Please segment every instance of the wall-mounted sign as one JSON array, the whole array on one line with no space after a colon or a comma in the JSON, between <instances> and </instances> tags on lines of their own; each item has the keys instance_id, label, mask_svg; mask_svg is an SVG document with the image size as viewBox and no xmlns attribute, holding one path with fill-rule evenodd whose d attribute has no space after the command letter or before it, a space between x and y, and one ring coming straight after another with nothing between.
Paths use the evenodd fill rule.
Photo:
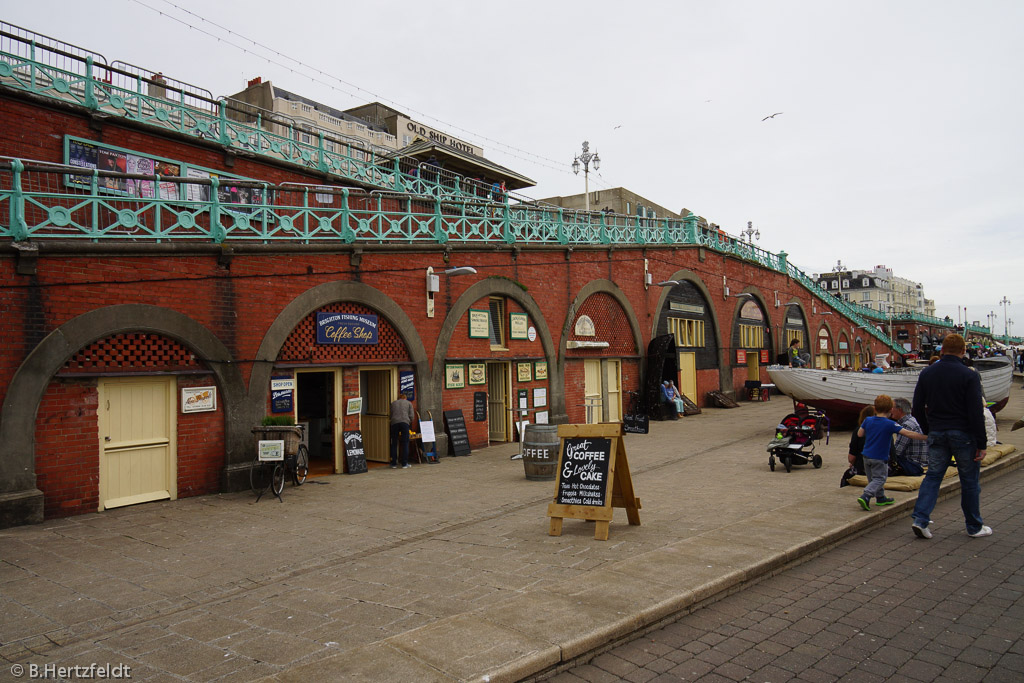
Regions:
<instances>
[{"instance_id":1,"label":"wall-mounted sign","mask_svg":"<svg viewBox=\"0 0 1024 683\"><path fill-rule=\"evenodd\" d=\"M410 401L415 400L415 390L414 371L399 371L399 393L407 396Z\"/></svg>"},{"instance_id":2,"label":"wall-mounted sign","mask_svg":"<svg viewBox=\"0 0 1024 683\"><path fill-rule=\"evenodd\" d=\"M738 349L736 352L736 360L737 364L743 365L747 363L747 354L746 350L742 349Z\"/></svg>"},{"instance_id":3,"label":"wall-mounted sign","mask_svg":"<svg viewBox=\"0 0 1024 683\"><path fill-rule=\"evenodd\" d=\"M763 313L757 303L753 301L747 301L742 306L740 312L740 317L745 319L762 321L764 320Z\"/></svg>"},{"instance_id":4,"label":"wall-mounted sign","mask_svg":"<svg viewBox=\"0 0 1024 683\"><path fill-rule=\"evenodd\" d=\"M847 350L849 346L847 341L838 341L838 346L840 350Z\"/></svg>"},{"instance_id":5,"label":"wall-mounted sign","mask_svg":"<svg viewBox=\"0 0 1024 683\"><path fill-rule=\"evenodd\" d=\"M446 381L445 388L450 389L465 388L465 367L461 364L445 364L445 377Z\"/></svg>"},{"instance_id":6,"label":"wall-mounted sign","mask_svg":"<svg viewBox=\"0 0 1024 683\"><path fill-rule=\"evenodd\" d=\"M580 315L575 323L574 332L575 336L596 336L596 328L592 319L586 315Z\"/></svg>"},{"instance_id":7,"label":"wall-mounted sign","mask_svg":"<svg viewBox=\"0 0 1024 683\"><path fill-rule=\"evenodd\" d=\"M487 407L488 409L487 393L483 391L474 392L473 411L473 420L476 422L482 422L487 420Z\"/></svg>"},{"instance_id":8,"label":"wall-mounted sign","mask_svg":"<svg viewBox=\"0 0 1024 683\"><path fill-rule=\"evenodd\" d=\"M768 350L760 350L760 364L768 364L770 361L770 354Z\"/></svg>"},{"instance_id":9,"label":"wall-mounted sign","mask_svg":"<svg viewBox=\"0 0 1024 683\"><path fill-rule=\"evenodd\" d=\"M378 315L369 314L332 313L318 312L316 316L316 340L318 344L378 344Z\"/></svg>"},{"instance_id":10,"label":"wall-mounted sign","mask_svg":"<svg viewBox=\"0 0 1024 683\"><path fill-rule=\"evenodd\" d=\"M181 401L181 411L185 413L208 412L217 410L216 386L210 386L208 387L190 387L182 388Z\"/></svg>"},{"instance_id":11,"label":"wall-mounted sign","mask_svg":"<svg viewBox=\"0 0 1024 683\"><path fill-rule=\"evenodd\" d=\"M362 397L358 397L354 398L349 398L347 401L346 410L346 414L349 415L359 414L361 411L363 402Z\"/></svg>"},{"instance_id":12,"label":"wall-mounted sign","mask_svg":"<svg viewBox=\"0 0 1024 683\"><path fill-rule=\"evenodd\" d=\"M546 360L534 362L534 377L538 380L546 380L548 377L548 365Z\"/></svg>"},{"instance_id":13,"label":"wall-mounted sign","mask_svg":"<svg viewBox=\"0 0 1024 683\"><path fill-rule=\"evenodd\" d=\"M295 379L291 376L271 377L271 413L289 413L293 412L294 406L294 401Z\"/></svg>"},{"instance_id":14,"label":"wall-mounted sign","mask_svg":"<svg viewBox=\"0 0 1024 683\"><path fill-rule=\"evenodd\" d=\"M536 328L533 326L529 326L527 333L527 337L530 342L535 341L537 336Z\"/></svg>"},{"instance_id":15,"label":"wall-mounted sign","mask_svg":"<svg viewBox=\"0 0 1024 683\"><path fill-rule=\"evenodd\" d=\"M521 363L517 363L517 377L519 382L528 382L532 381L532 363L528 362Z\"/></svg>"},{"instance_id":16,"label":"wall-mounted sign","mask_svg":"<svg viewBox=\"0 0 1024 683\"><path fill-rule=\"evenodd\" d=\"M682 312L686 312L702 316L705 311L703 306L701 305L686 304L681 302L671 301L669 303L669 310Z\"/></svg>"},{"instance_id":17,"label":"wall-mounted sign","mask_svg":"<svg viewBox=\"0 0 1024 683\"><path fill-rule=\"evenodd\" d=\"M486 365L483 363L470 363L468 366L468 383L471 385L481 385L486 383Z\"/></svg>"},{"instance_id":18,"label":"wall-mounted sign","mask_svg":"<svg viewBox=\"0 0 1024 683\"><path fill-rule=\"evenodd\" d=\"M468 311L469 331L469 338L489 338L489 328L490 330L489 320L490 312L487 310L471 309Z\"/></svg>"},{"instance_id":19,"label":"wall-mounted sign","mask_svg":"<svg viewBox=\"0 0 1024 683\"><path fill-rule=\"evenodd\" d=\"M546 395L547 389L542 387L541 387L539 388L535 388L533 398L534 407L543 407L547 405Z\"/></svg>"},{"instance_id":20,"label":"wall-mounted sign","mask_svg":"<svg viewBox=\"0 0 1024 683\"><path fill-rule=\"evenodd\" d=\"M510 339L528 339L529 316L525 313L511 312L510 316L509 335Z\"/></svg>"}]
</instances>

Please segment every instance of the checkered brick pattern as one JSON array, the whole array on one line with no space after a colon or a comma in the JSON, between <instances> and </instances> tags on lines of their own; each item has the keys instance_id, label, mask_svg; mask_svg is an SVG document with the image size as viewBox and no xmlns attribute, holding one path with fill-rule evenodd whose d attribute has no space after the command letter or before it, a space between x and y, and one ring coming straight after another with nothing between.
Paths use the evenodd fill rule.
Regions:
<instances>
[{"instance_id":1,"label":"checkered brick pattern","mask_svg":"<svg viewBox=\"0 0 1024 683\"><path fill-rule=\"evenodd\" d=\"M608 341L610 346L599 349L569 349L566 356L587 357L599 356L614 357L625 355L634 355L638 353L625 312L616 299L606 293L596 293L587 298L580 307L570 329L570 340L581 340ZM594 322L596 333L594 337L581 337L574 334L576 321L581 315L588 315Z\"/></svg>"},{"instance_id":2,"label":"checkered brick pattern","mask_svg":"<svg viewBox=\"0 0 1024 683\"><path fill-rule=\"evenodd\" d=\"M63 373L128 372L178 371L187 370L205 370L207 366L186 347L171 339L153 333L123 333L104 338L80 350L69 359L63 369Z\"/></svg>"},{"instance_id":3,"label":"checkered brick pattern","mask_svg":"<svg viewBox=\"0 0 1024 683\"><path fill-rule=\"evenodd\" d=\"M353 302L339 302L322 307L305 317L294 329L283 346L277 360L279 362L308 362L329 364L335 363L363 361L368 362L409 362L410 358L403 341L393 326L383 317L377 311ZM374 345L368 344L318 344L316 340L316 313L342 313L378 315L378 343Z\"/></svg>"}]
</instances>

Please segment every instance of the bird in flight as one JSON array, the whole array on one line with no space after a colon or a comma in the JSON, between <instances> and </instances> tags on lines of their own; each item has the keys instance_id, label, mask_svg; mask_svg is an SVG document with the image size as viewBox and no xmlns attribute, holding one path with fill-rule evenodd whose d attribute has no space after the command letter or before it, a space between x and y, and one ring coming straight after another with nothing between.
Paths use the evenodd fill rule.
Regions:
<instances>
[{"instance_id":1,"label":"bird in flight","mask_svg":"<svg viewBox=\"0 0 1024 683\"><path fill-rule=\"evenodd\" d=\"M621 124L616 126L612 129L615 130L613 129L618 129L622 127L622 125Z\"/></svg>"},{"instance_id":2,"label":"bird in flight","mask_svg":"<svg viewBox=\"0 0 1024 683\"><path fill-rule=\"evenodd\" d=\"M762 121L765 121L783 113L784 112L777 112L763 118Z\"/></svg>"}]
</instances>

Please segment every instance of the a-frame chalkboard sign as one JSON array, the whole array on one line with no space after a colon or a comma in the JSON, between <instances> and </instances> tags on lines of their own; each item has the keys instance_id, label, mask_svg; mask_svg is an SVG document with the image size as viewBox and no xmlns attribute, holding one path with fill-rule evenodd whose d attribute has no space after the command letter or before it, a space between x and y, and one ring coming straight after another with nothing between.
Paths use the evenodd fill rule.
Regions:
<instances>
[{"instance_id":1,"label":"a-frame chalkboard sign","mask_svg":"<svg viewBox=\"0 0 1024 683\"><path fill-rule=\"evenodd\" d=\"M549 505L547 514L550 519L549 535L561 536L563 518L596 521L595 540L607 540L614 507L626 508L629 525L640 525L639 511L641 507L640 500L635 496L624 445L622 424L599 424L595 425L559 425L558 430L560 445L556 487L554 501Z\"/></svg>"}]
</instances>

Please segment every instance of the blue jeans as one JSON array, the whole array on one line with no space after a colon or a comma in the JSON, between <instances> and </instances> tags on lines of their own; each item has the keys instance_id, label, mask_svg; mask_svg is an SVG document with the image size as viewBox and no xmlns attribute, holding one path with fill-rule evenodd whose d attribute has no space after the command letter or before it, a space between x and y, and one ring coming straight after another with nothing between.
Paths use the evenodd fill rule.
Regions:
<instances>
[{"instance_id":1,"label":"blue jeans","mask_svg":"<svg viewBox=\"0 0 1024 683\"><path fill-rule=\"evenodd\" d=\"M961 493L961 505L965 520L967 531L973 533L979 531L983 525L980 509L980 463L974 460L977 450L973 437L968 433L958 430L932 431L928 436L928 469L920 489L912 516L917 526L926 527L930 521L930 516L937 502L939 488L952 458L955 457L960 481Z\"/></svg>"},{"instance_id":2,"label":"blue jeans","mask_svg":"<svg viewBox=\"0 0 1024 683\"><path fill-rule=\"evenodd\" d=\"M398 457L401 456L401 465L404 466L408 464L408 453L409 445L410 427L408 423L392 423L390 427L390 464L395 467L398 463Z\"/></svg>"}]
</instances>

